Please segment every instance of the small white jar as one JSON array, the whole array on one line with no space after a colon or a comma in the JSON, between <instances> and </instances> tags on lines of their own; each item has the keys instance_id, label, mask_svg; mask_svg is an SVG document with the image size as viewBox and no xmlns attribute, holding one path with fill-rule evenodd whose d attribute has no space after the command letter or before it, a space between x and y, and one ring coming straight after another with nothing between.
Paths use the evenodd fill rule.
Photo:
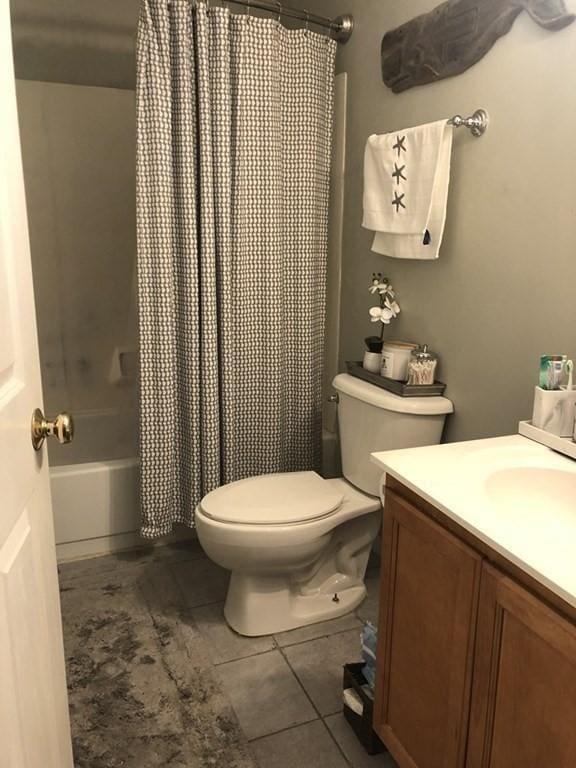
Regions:
<instances>
[{"instance_id":1,"label":"small white jar","mask_svg":"<svg viewBox=\"0 0 576 768\"><path fill-rule=\"evenodd\" d=\"M364 369L373 373L380 373L381 361L381 353L366 351L365 350L363 360L363 367Z\"/></svg>"}]
</instances>

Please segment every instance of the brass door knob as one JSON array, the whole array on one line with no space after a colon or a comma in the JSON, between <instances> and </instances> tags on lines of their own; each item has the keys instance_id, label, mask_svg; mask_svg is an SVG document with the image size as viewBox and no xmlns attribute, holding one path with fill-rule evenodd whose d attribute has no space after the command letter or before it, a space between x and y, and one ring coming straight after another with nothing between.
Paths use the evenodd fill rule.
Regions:
<instances>
[{"instance_id":1,"label":"brass door knob","mask_svg":"<svg viewBox=\"0 0 576 768\"><path fill-rule=\"evenodd\" d=\"M66 412L60 413L52 420L47 420L40 409L35 409L32 416L31 428L32 440L32 445L36 451L40 450L46 436L54 436L60 444L70 443L74 435L74 425L72 417Z\"/></svg>"}]
</instances>

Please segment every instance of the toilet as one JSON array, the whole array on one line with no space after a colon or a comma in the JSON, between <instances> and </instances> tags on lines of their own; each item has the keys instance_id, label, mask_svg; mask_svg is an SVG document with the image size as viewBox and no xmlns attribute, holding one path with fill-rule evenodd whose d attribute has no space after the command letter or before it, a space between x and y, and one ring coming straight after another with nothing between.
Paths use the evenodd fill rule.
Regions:
<instances>
[{"instance_id":1,"label":"toilet","mask_svg":"<svg viewBox=\"0 0 576 768\"><path fill-rule=\"evenodd\" d=\"M225 485L207 494L196 508L196 523L199 540L208 557L231 573L224 613L229 626L241 635L254 636L276 633L342 616L357 607L366 596L364 576L372 544L379 531L381 520L380 481L382 472L370 460L371 452L428 445L440 442L446 415L454 411L451 401L441 396L404 398L346 374L338 374L332 383L338 394L338 411L343 477L325 480L313 471L259 475Z\"/></svg>"}]
</instances>

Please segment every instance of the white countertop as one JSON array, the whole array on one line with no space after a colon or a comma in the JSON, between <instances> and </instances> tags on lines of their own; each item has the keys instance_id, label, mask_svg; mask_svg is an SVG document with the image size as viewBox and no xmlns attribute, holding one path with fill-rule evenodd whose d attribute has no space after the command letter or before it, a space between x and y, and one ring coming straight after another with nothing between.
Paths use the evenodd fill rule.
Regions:
<instances>
[{"instance_id":1,"label":"white countertop","mask_svg":"<svg viewBox=\"0 0 576 768\"><path fill-rule=\"evenodd\" d=\"M372 454L372 460L388 473L576 608L576 461L520 435L509 436Z\"/></svg>"}]
</instances>

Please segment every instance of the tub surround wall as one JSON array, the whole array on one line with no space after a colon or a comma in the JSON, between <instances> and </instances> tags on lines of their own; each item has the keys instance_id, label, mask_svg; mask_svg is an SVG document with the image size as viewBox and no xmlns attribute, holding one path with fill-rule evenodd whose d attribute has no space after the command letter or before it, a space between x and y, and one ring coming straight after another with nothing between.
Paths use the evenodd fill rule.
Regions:
<instances>
[{"instance_id":1,"label":"tub surround wall","mask_svg":"<svg viewBox=\"0 0 576 768\"><path fill-rule=\"evenodd\" d=\"M49 440L49 453L51 465L135 456L137 452L137 435L135 255L135 152L134 93L130 91L18 80L17 91L36 303L45 411L50 415L65 409L78 418L74 444L62 448ZM128 378L115 380L114 364L119 346L132 351L123 360Z\"/></svg>"},{"instance_id":2,"label":"tub surround wall","mask_svg":"<svg viewBox=\"0 0 576 768\"><path fill-rule=\"evenodd\" d=\"M454 401L456 412L448 421L446 437L451 441L516 432L518 420L530 417L540 354L561 352L576 356L574 287L576 283L576 179L573 144L576 127L576 90L564 73L573 69L576 24L554 34L539 28L525 13L519 17L510 33L496 44L483 60L458 77L395 95L383 84L380 71L380 45L383 33L438 5L437 0L381 0L310 0L309 11L334 16L348 11L354 14L356 26L350 41L338 49L337 70L349 73L343 254L340 366L348 359L359 359L364 339L372 330L367 313L372 301L366 288L373 270L389 275L398 291L403 313L386 336L429 343L442 359L438 376L448 384L446 395ZM387 132L457 114L469 114L478 106L488 110L492 122L485 136L477 140L461 128L455 134L447 225L441 256L437 262L400 262L369 251L373 235L361 227L363 147L369 134Z\"/></svg>"}]
</instances>

